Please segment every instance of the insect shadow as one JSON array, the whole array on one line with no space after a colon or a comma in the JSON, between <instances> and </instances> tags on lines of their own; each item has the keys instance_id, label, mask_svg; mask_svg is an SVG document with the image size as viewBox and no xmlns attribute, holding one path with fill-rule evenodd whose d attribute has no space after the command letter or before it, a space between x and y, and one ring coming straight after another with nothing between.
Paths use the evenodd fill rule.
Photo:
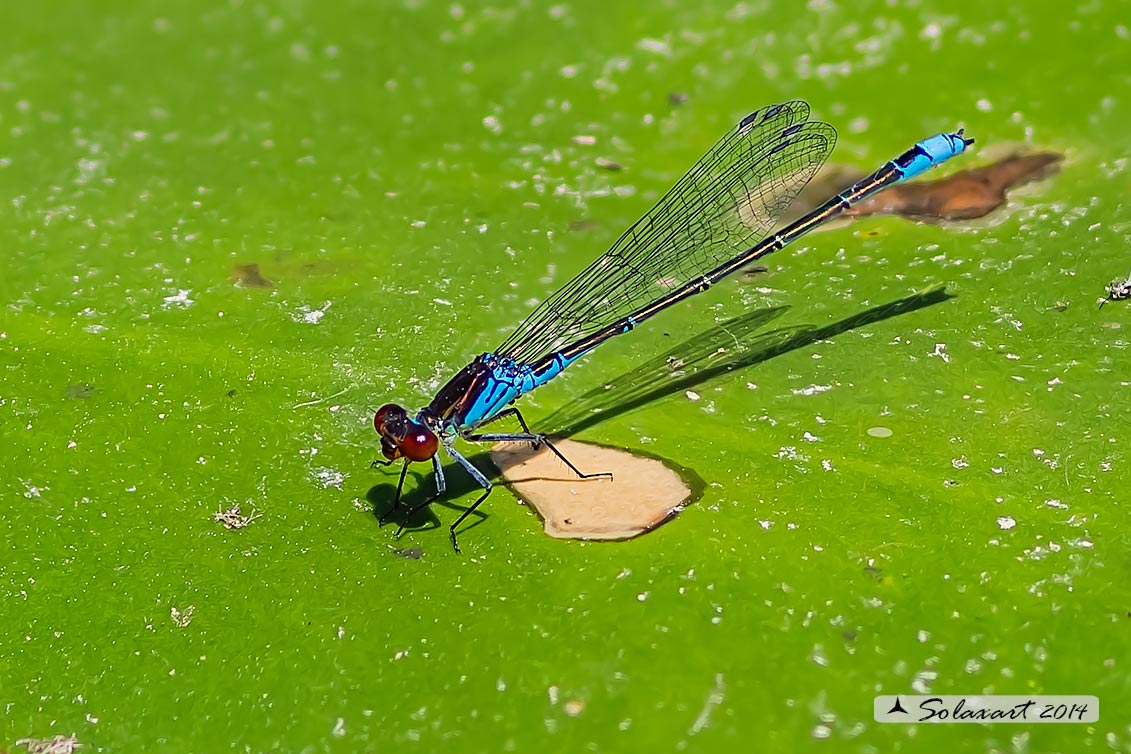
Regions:
<instances>
[{"instance_id":1,"label":"insect shadow","mask_svg":"<svg viewBox=\"0 0 1131 754\"><path fill-rule=\"evenodd\" d=\"M637 409L669 395L682 393L761 363L780 355L873 323L928 307L953 298L941 285L892 302L871 308L825 326L800 325L758 332L789 310L788 306L754 310L723 322L710 330L667 350L666 354L646 362L590 391L539 422L541 430L554 437L568 436Z\"/></svg>"},{"instance_id":2,"label":"insect shadow","mask_svg":"<svg viewBox=\"0 0 1131 754\"><path fill-rule=\"evenodd\" d=\"M372 515L385 526L402 527L406 530L429 530L439 528L443 522L433 512L433 506L440 505L450 510L462 513L466 509L452 501L462 499L474 492L482 493L482 488L461 469L457 466L444 469L448 489L443 496L416 510L414 508L425 501L436 489L435 476L429 463L427 471L416 471L415 466L410 464L408 473L415 483L406 480L400 505L393 512L393 502L396 492L400 464L388 467L396 472L389 475L389 482L376 485L370 488L366 494L366 499L372 507ZM467 456L469 460L491 477L496 476L498 472L490 460L489 454L485 452ZM473 529L488 518L488 514L480 508L470 514L475 520L468 519L460 528L461 533Z\"/></svg>"},{"instance_id":3,"label":"insect shadow","mask_svg":"<svg viewBox=\"0 0 1131 754\"><path fill-rule=\"evenodd\" d=\"M854 329L941 303L952 298L941 285L864 311L822 327L801 325L758 332L790 310L788 306L752 310L722 323L701 334L667 350L666 354L651 360L607 382L539 422L539 429L552 437L566 437L642 407L664 397L710 383L790 351L824 340ZM444 496L416 510L435 490L434 472L409 468L415 484L406 483L404 498L396 511L392 511L397 476L390 473L389 482L376 485L367 492L366 499L372 504L374 517L389 525L416 530L438 529L442 522L431 510L436 503L456 512L466 509L453 502L483 488L459 469L445 475L448 487ZM499 474L486 451L468 457L470 461L494 479ZM479 508L472 514L477 520L461 529L462 533L483 523L490 515ZM509 486L503 480L497 486Z\"/></svg>"}]
</instances>

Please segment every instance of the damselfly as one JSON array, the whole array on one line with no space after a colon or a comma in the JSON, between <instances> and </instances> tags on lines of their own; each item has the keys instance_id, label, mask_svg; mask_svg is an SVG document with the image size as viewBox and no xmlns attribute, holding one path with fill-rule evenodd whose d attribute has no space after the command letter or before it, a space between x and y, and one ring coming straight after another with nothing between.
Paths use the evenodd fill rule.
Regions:
<instances>
[{"instance_id":1,"label":"damselfly","mask_svg":"<svg viewBox=\"0 0 1131 754\"><path fill-rule=\"evenodd\" d=\"M913 177L962 152L973 142L960 131L928 137L798 220L776 230L778 218L826 160L836 141L836 131L826 123L809 120L810 108L804 101L794 101L762 108L742 119L648 212L615 242L612 248L538 306L499 348L480 355L451 379L413 420L404 408L393 403L380 407L374 419L386 464L405 459L392 508L381 519L398 509L409 462L432 461L436 482L435 493L409 510L406 518L443 495L447 486L438 453L440 447L483 487L483 493L448 529L456 551L456 528L487 498L493 487L488 477L452 446L457 437L472 442L526 441L547 446L581 479L610 475L581 473L545 436L531 432L519 410L509 406L520 396L550 381L582 356L613 337L628 332L666 308L707 289L730 274L779 249L884 188ZM487 424L509 417L516 419L522 432L481 432Z\"/></svg>"}]
</instances>

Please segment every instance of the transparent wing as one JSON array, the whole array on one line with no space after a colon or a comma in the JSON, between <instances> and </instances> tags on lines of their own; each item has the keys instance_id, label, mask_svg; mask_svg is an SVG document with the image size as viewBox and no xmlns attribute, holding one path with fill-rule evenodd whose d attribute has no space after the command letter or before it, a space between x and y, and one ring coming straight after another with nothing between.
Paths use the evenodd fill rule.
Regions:
<instances>
[{"instance_id":1,"label":"transparent wing","mask_svg":"<svg viewBox=\"0 0 1131 754\"><path fill-rule=\"evenodd\" d=\"M625 317L752 247L774 230L781 215L829 155L836 141L835 129L822 122L808 122L810 107L801 100L763 108L746 117L710 150L657 204L619 238L613 247L535 309L524 322L495 352L529 364Z\"/></svg>"}]
</instances>

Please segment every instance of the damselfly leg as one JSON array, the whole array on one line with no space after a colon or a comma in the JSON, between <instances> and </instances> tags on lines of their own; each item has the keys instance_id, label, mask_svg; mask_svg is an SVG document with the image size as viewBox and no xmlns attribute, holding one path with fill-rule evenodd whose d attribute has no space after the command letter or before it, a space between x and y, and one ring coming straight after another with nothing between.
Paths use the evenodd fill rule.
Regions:
<instances>
[{"instance_id":1,"label":"damselfly leg","mask_svg":"<svg viewBox=\"0 0 1131 754\"><path fill-rule=\"evenodd\" d=\"M400 506L402 491L407 472L409 465L407 458L402 467L393 503L389 510L379 517L379 526L383 525L387 518L395 512ZM388 462L382 465L389 465Z\"/></svg>"},{"instance_id":2,"label":"damselfly leg","mask_svg":"<svg viewBox=\"0 0 1131 754\"><path fill-rule=\"evenodd\" d=\"M443 478L443 470L440 466L440 456L432 456L432 470L435 475L435 493L421 504L415 505L405 514L405 520L411 518L412 514L431 503L446 491L447 485ZM405 464L400 470L400 478L397 483L397 494L392 497L392 505L377 521L377 526L383 526L390 516L400 508L400 495L405 487L405 477L408 473L408 463L412 461L405 460ZM397 537L405 528L404 522L397 531Z\"/></svg>"},{"instance_id":3,"label":"damselfly leg","mask_svg":"<svg viewBox=\"0 0 1131 754\"><path fill-rule=\"evenodd\" d=\"M496 442L530 442L535 449L543 444L581 479L605 478L612 479L613 475L609 472L584 473L550 441L546 435L531 432L527 423L517 408L510 408L475 427L477 429L506 417L514 416L524 431L520 433L469 433L463 435L463 439L473 442L485 443Z\"/></svg>"},{"instance_id":4,"label":"damselfly leg","mask_svg":"<svg viewBox=\"0 0 1131 754\"><path fill-rule=\"evenodd\" d=\"M487 477L449 444L445 442L444 447L448 453L485 491L469 508L465 510L449 528L450 540L455 551L460 552L456 538L456 529L491 493L493 486ZM445 493L446 489L446 483L437 455L433 457L436 476L436 492L426 500L414 506L408 510L396 534L398 538L405 529L408 520L416 513L429 505Z\"/></svg>"},{"instance_id":5,"label":"damselfly leg","mask_svg":"<svg viewBox=\"0 0 1131 754\"><path fill-rule=\"evenodd\" d=\"M513 407L504 410L493 416L475 425L474 429L477 430L506 418L514 417L522 428L523 432L521 434L529 436L535 450L545 439L546 436L531 432L524 418L518 409ZM473 441L479 441L474 438L479 435L465 434L463 438Z\"/></svg>"}]
</instances>

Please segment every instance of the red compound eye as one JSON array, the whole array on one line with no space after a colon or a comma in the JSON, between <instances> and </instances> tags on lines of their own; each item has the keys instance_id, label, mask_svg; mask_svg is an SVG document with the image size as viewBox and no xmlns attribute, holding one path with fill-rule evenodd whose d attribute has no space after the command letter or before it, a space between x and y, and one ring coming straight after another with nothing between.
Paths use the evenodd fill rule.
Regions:
<instances>
[{"instance_id":1,"label":"red compound eye","mask_svg":"<svg viewBox=\"0 0 1131 754\"><path fill-rule=\"evenodd\" d=\"M407 421L407 413L401 406L394 404L386 404L377 410L374 417L374 426L376 431L380 434L384 435L387 424L391 421L395 424L399 421Z\"/></svg>"},{"instance_id":2,"label":"red compound eye","mask_svg":"<svg viewBox=\"0 0 1131 754\"><path fill-rule=\"evenodd\" d=\"M395 460L403 456L411 461L424 461L434 457L438 448L438 439L434 433L424 425L409 419L406 411L401 406L394 404L386 404L376 411L374 418L374 428L381 437L382 452L387 459Z\"/></svg>"},{"instance_id":3,"label":"red compound eye","mask_svg":"<svg viewBox=\"0 0 1131 754\"><path fill-rule=\"evenodd\" d=\"M435 434L423 426L413 422L412 427L399 444L401 452L412 461L424 461L433 457L438 450L438 440Z\"/></svg>"}]
</instances>

